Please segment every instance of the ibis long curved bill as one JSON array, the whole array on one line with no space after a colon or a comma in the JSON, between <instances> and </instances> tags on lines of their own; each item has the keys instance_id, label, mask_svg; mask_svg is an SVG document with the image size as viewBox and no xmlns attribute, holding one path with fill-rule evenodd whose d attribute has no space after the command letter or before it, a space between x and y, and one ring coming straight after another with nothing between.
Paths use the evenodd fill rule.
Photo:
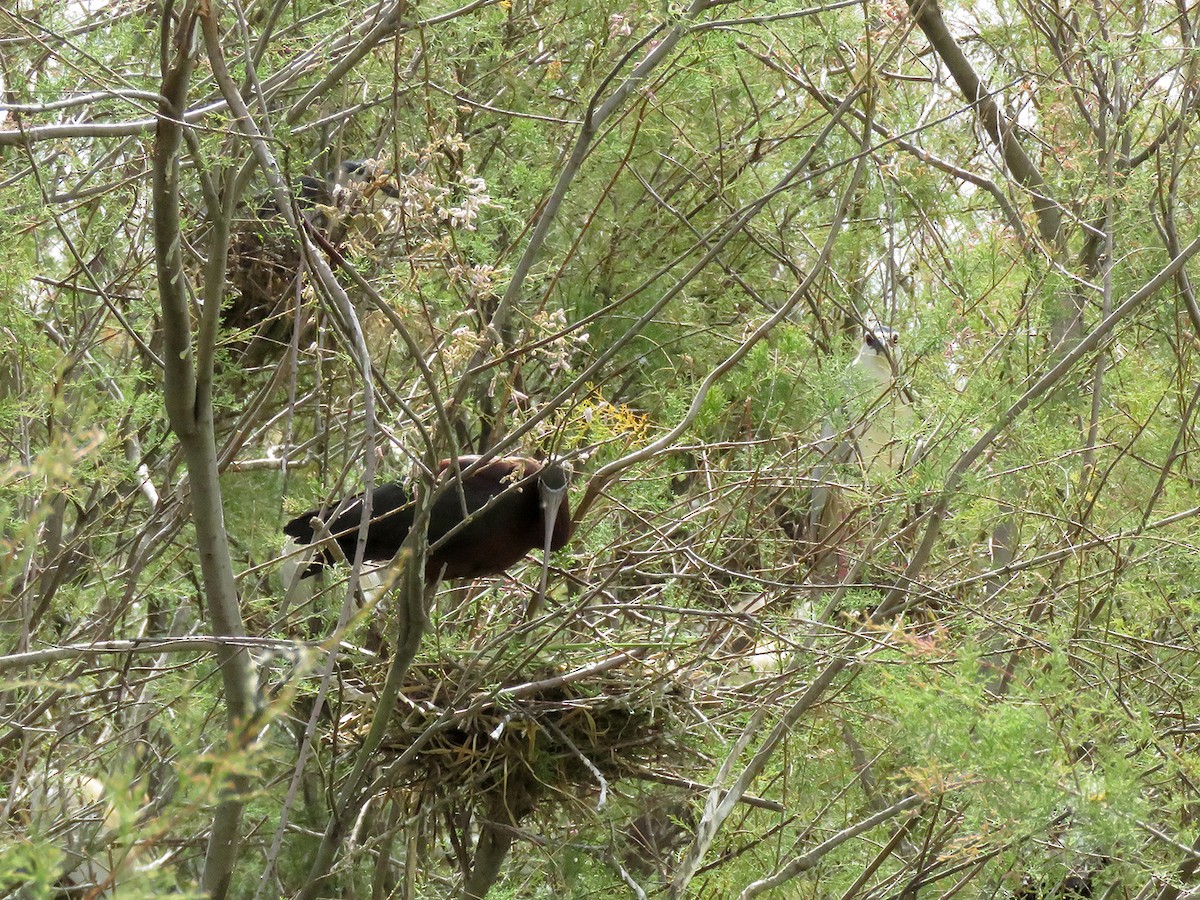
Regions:
<instances>
[{"instance_id":1,"label":"ibis long curved bill","mask_svg":"<svg viewBox=\"0 0 1200 900\"><path fill-rule=\"evenodd\" d=\"M571 515L567 498L568 470L558 462L545 465L524 457L504 457L485 462L439 495L430 512L428 539L431 548L425 570L425 580L478 578L503 573L534 548L560 550L571 537ZM377 486L372 493L372 520L368 523L364 560L387 563L395 556L413 524L414 508L411 493L402 483ZM301 543L314 543L313 518L320 517L347 559L353 559L362 512L362 493L333 504L311 510L285 524L284 532ZM441 462L438 477L453 479L480 459L474 455ZM335 554L323 547L301 577L313 576L335 562Z\"/></svg>"},{"instance_id":2,"label":"ibis long curved bill","mask_svg":"<svg viewBox=\"0 0 1200 900\"><path fill-rule=\"evenodd\" d=\"M569 471L563 463L555 463L543 469L538 485L541 506L544 523L542 570L537 594L531 599L526 611L526 620L530 620L538 614L544 602L548 581L550 555L556 548L556 528L560 515L570 516L570 512L567 494L569 483ZM570 534L570 522L567 522L566 532Z\"/></svg>"}]
</instances>

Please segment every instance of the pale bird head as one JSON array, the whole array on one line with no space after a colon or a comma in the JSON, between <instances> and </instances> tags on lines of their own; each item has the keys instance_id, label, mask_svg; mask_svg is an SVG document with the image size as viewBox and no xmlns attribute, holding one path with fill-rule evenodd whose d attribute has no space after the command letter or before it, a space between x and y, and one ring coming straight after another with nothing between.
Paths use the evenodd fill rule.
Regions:
<instances>
[{"instance_id":1,"label":"pale bird head","mask_svg":"<svg viewBox=\"0 0 1200 900\"><path fill-rule=\"evenodd\" d=\"M899 370L901 353L899 343L899 332L889 327L877 324L871 324L864 329L862 343L854 364L867 372L880 383L893 381Z\"/></svg>"}]
</instances>

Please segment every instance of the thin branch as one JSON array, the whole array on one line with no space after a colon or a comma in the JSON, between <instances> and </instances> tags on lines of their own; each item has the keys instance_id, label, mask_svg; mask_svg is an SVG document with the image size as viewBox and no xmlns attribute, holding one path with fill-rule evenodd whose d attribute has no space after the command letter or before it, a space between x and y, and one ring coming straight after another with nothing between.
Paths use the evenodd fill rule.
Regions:
<instances>
[{"instance_id":1,"label":"thin branch","mask_svg":"<svg viewBox=\"0 0 1200 900\"><path fill-rule=\"evenodd\" d=\"M163 88L153 154L153 212L159 294L162 307L164 342L164 398L170 423L184 451L189 478L193 519L212 633L222 637L242 638L244 631L225 526L216 455L211 388L211 370L197 371L197 358L211 359L211 347L194 348L179 220L179 155L183 126L181 118L193 65L191 44L198 17L212 10L194 1L181 10L178 29L171 35L171 17L165 17L162 28ZM232 773L226 777L209 836L203 879L205 890L214 898L224 898L229 891L239 838L245 775ZM231 746L237 746L254 706L254 671L247 649L224 644L216 650L225 691ZM213 248L223 255L228 243L228 217L214 221Z\"/></svg>"},{"instance_id":2,"label":"thin branch","mask_svg":"<svg viewBox=\"0 0 1200 900\"><path fill-rule=\"evenodd\" d=\"M921 806L927 798L917 794L913 794L857 823L841 830L811 850L795 858L770 876L751 883L739 894L738 900L750 900L769 890L780 886L798 875L815 867L829 853L848 841L907 811Z\"/></svg>"}]
</instances>

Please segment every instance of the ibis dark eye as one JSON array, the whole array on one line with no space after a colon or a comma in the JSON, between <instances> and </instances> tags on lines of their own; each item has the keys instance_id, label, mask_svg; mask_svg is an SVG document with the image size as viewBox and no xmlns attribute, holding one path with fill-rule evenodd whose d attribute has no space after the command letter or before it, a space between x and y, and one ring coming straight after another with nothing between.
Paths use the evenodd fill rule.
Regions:
<instances>
[{"instance_id":1,"label":"ibis dark eye","mask_svg":"<svg viewBox=\"0 0 1200 900\"><path fill-rule=\"evenodd\" d=\"M891 343L894 345L898 344L898 333L892 333L890 339Z\"/></svg>"}]
</instances>

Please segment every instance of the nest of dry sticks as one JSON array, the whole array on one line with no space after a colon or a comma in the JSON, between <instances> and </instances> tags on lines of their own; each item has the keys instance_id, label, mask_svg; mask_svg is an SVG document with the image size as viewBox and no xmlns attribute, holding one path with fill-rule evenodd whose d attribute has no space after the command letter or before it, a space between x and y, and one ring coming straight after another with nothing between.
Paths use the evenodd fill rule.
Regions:
<instances>
[{"instance_id":1,"label":"nest of dry sticks","mask_svg":"<svg viewBox=\"0 0 1200 900\"><path fill-rule=\"evenodd\" d=\"M444 658L411 666L378 763L387 771L389 788L407 793L411 811L431 800L458 809L470 808L491 821L513 826L544 802L606 794L613 779L642 778L698 763L697 753L687 746L688 723L694 718L690 689L630 654L620 665L548 666L496 678L497 667ZM363 691L360 702L342 710L342 734L364 732L376 712L371 691Z\"/></svg>"}]
</instances>

